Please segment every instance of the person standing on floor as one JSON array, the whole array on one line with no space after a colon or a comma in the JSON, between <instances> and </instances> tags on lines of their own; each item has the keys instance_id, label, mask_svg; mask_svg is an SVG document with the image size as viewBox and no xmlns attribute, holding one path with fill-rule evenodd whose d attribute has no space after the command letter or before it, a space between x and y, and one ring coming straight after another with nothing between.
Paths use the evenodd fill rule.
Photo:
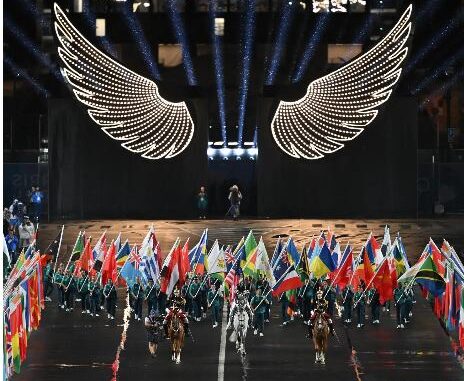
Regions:
<instances>
[{"instance_id":1,"label":"person standing on floor","mask_svg":"<svg viewBox=\"0 0 464 381\"><path fill-rule=\"evenodd\" d=\"M208 304L211 310L212 323L213 323L211 327L216 328L220 319L220 310L221 304L220 302L221 298L220 291L216 291L216 288L214 284L212 284L208 292L207 297Z\"/></svg>"},{"instance_id":2,"label":"person standing on floor","mask_svg":"<svg viewBox=\"0 0 464 381\"><path fill-rule=\"evenodd\" d=\"M238 220L238 219L240 215L240 204L242 199L242 195L237 185L233 185L230 189L228 198L230 202L230 206L229 210L230 215L232 216L234 220Z\"/></svg>"},{"instance_id":3,"label":"person standing on floor","mask_svg":"<svg viewBox=\"0 0 464 381\"><path fill-rule=\"evenodd\" d=\"M131 291L130 290L133 299L133 303L134 315L135 320L140 321L142 316L143 308L144 294L144 290L139 277L136 278L136 283L132 286Z\"/></svg>"},{"instance_id":4,"label":"person standing on floor","mask_svg":"<svg viewBox=\"0 0 464 381\"><path fill-rule=\"evenodd\" d=\"M117 294L116 289L113 284L112 279L108 279L106 284L104 287L103 291L103 295L106 301L106 310L107 308L108 319L110 319L114 320L115 316L115 312L117 299Z\"/></svg>"},{"instance_id":5,"label":"person standing on floor","mask_svg":"<svg viewBox=\"0 0 464 381\"><path fill-rule=\"evenodd\" d=\"M352 315L352 305L354 293L353 293L351 285L347 285L344 289L342 293L342 301L343 309L342 318L344 323L351 323Z\"/></svg>"},{"instance_id":6,"label":"person standing on floor","mask_svg":"<svg viewBox=\"0 0 464 381\"><path fill-rule=\"evenodd\" d=\"M364 326L365 322L365 310L366 296L363 291L364 291L361 285L359 285L357 291L354 296L354 300L356 307L357 317L358 325L357 323L357 328L361 328Z\"/></svg>"},{"instance_id":7,"label":"person standing on floor","mask_svg":"<svg viewBox=\"0 0 464 381\"><path fill-rule=\"evenodd\" d=\"M251 303L252 308L253 306L254 312L255 321L254 330L254 335L259 334L260 338L264 336L263 329L264 331L264 317L266 309L266 305L268 304L268 300L262 295L262 289L258 288L256 291L256 295L252 298Z\"/></svg>"},{"instance_id":8,"label":"person standing on floor","mask_svg":"<svg viewBox=\"0 0 464 381\"><path fill-rule=\"evenodd\" d=\"M207 210L208 206L208 198L205 187L201 186L199 192L197 196L197 206L199 215L199 219L206 219Z\"/></svg>"}]
</instances>

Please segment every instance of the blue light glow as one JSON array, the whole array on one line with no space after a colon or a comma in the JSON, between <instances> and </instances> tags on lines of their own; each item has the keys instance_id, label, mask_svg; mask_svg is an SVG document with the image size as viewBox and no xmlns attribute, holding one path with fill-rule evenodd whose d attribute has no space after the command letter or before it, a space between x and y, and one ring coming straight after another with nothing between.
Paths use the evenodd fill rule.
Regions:
<instances>
[{"instance_id":1,"label":"blue light glow","mask_svg":"<svg viewBox=\"0 0 464 381\"><path fill-rule=\"evenodd\" d=\"M318 46L323 34L328 26L330 18L330 13L323 13L318 16L317 15L318 19L315 27L311 34L312 37L309 39L302 56L300 60L297 65L296 70L292 78L292 83L298 82L302 79L314 55L317 46Z\"/></svg>"},{"instance_id":2,"label":"blue light glow","mask_svg":"<svg viewBox=\"0 0 464 381\"><path fill-rule=\"evenodd\" d=\"M456 16L450 21L446 22L434 36L419 50L415 56L410 59L404 70L403 75L407 74L419 63L426 57L428 53L436 48L443 43L446 38L460 25L464 19L464 9L461 8Z\"/></svg>"},{"instance_id":3,"label":"blue light glow","mask_svg":"<svg viewBox=\"0 0 464 381\"><path fill-rule=\"evenodd\" d=\"M265 81L265 85L272 85L274 82L281 62L282 56L285 46L286 41L288 37L289 30L293 20L298 3L288 2L284 2L282 6L282 12L276 34L276 39Z\"/></svg>"},{"instance_id":4,"label":"blue light glow","mask_svg":"<svg viewBox=\"0 0 464 381\"><path fill-rule=\"evenodd\" d=\"M430 74L426 75L422 81L417 84L415 88L410 92L415 95L422 91L435 81L435 80L444 75L447 70L458 62L464 59L464 48L461 48L458 52L451 57L444 60L443 64L438 67Z\"/></svg>"},{"instance_id":5,"label":"blue light glow","mask_svg":"<svg viewBox=\"0 0 464 381\"><path fill-rule=\"evenodd\" d=\"M32 77L23 69L19 67L8 57L4 55L3 60L4 66L14 74L14 75L19 76L29 83L38 94L47 98L49 97L49 93L36 79Z\"/></svg>"},{"instance_id":6,"label":"blue light glow","mask_svg":"<svg viewBox=\"0 0 464 381\"><path fill-rule=\"evenodd\" d=\"M147 40L141 27L140 23L133 13L131 8L132 4L131 2L127 2L123 8L123 12L122 13L129 30L130 30L133 38L137 45L139 50L142 55L144 62L148 68L150 74L154 79L158 80L162 79L156 62L154 58L153 52Z\"/></svg>"},{"instance_id":7,"label":"blue light glow","mask_svg":"<svg viewBox=\"0 0 464 381\"><path fill-rule=\"evenodd\" d=\"M176 0L166 0L165 3L167 12L171 20L175 35L178 42L182 47L183 61L183 65L186 72L189 85L196 86L198 83L194 70L192 58L190 53L188 39L183 21L179 13L176 8Z\"/></svg>"},{"instance_id":8,"label":"blue light glow","mask_svg":"<svg viewBox=\"0 0 464 381\"><path fill-rule=\"evenodd\" d=\"M245 120L245 115L250 75L251 59L252 59L254 34L255 28L255 4L253 0L245 0L246 7L244 17L242 29L242 60L241 81L239 89L239 102L238 125L238 146L241 147L243 140L243 132Z\"/></svg>"},{"instance_id":9,"label":"blue light glow","mask_svg":"<svg viewBox=\"0 0 464 381\"><path fill-rule=\"evenodd\" d=\"M7 29L22 46L41 64L48 69L59 81L63 81L63 78L57 66L50 60L49 56L44 53L37 44L28 37L16 24L7 14L4 14L4 25Z\"/></svg>"},{"instance_id":10,"label":"blue light glow","mask_svg":"<svg viewBox=\"0 0 464 381\"><path fill-rule=\"evenodd\" d=\"M226 119L225 96L224 73L221 39L215 32L216 1L210 0L209 5L209 13L211 33L213 45L213 53L217 92L219 115L221 130L221 137L225 144L227 144L227 132Z\"/></svg>"}]
</instances>

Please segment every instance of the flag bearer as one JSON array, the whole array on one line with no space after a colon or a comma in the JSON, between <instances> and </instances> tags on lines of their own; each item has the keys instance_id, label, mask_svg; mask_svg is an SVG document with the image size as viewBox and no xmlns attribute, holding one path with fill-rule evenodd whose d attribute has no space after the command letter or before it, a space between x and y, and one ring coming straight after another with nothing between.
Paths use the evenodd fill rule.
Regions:
<instances>
[{"instance_id":1,"label":"flag bearer","mask_svg":"<svg viewBox=\"0 0 464 381\"><path fill-rule=\"evenodd\" d=\"M44 270L44 290L45 300L48 301L53 301L50 297L53 291L53 274L54 276L53 269L53 262L49 261L46 266Z\"/></svg>"},{"instance_id":2,"label":"flag bearer","mask_svg":"<svg viewBox=\"0 0 464 381\"><path fill-rule=\"evenodd\" d=\"M117 299L117 293L111 278L109 278L103 290L103 295L106 301L106 306L108 315L108 319L110 319L114 320L115 316L115 312Z\"/></svg>"},{"instance_id":3,"label":"flag bearer","mask_svg":"<svg viewBox=\"0 0 464 381\"><path fill-rule=\"evenodd\" d=\"M136 278L136 283L132 286L131 291L130 290L133 300L133 306L135 317L134 315L135 320L136 320L140 321L142 316L143 303L144 297L144 291L139 277Z\"/></svg>"},{"instance_id":4,"label":"flag bearer","mask_svg":"<svg viewBox=\"0 0 464 381\"><path fill-rule=\"evenodd\" d=\"M64 308L65 301L65 297L63 284L64 270L63 264L60 264L58 269L56 273L54 275L54 283L57 285L58 289L58 293L59 295L58 300L59 306L60 308Z\"/></svg>"},{"instance_id":5,"label":"flag bearer","mask_svg":"<svg viewBox=\"0 0 464 381\"><path fill-rule=\"evenodd\" d=\"M264 316L266 309L266 305L268 304L268 300L262 295L262 289L258 288L256 291L256 295L251 299L251 305L254 309L255 323L254 328L254 332L255 336L258 332L260 337L264 336L263 332L264 328Z\"/></svg>"},{"instance_id":6,"label":"flag bearer","mask_svg":"<svg viewBox=\"0 0 464 381\"><path fill-rule=\"evenodd\" d=\"M359 285L357 291L354 296L354 300L356 307L357 317L358 325L357 323L357 328L361 328L364 326L365 318L365 310L366 296L363 291L363 289L361 285Z\"/></svg>"},{"instance_id":7,"label":"flag bearer","mask_svg":"<svg viewBox=\"0 0 464 381\"><path fill-rule=\"evenodd\" d=\"M75 282L73 277L70 271L68 269L63 277L62 284L63 282L65 300L66 312L73 310L74 299Z\"/></svg>"},{"instance_id":8,"label":"flag bearer","mask_svg":"<svg viewBox=\"0 0 464 381\"><path fill-rule=\"evenodd\" d=\"M397 329L401 329L404 328L404 313L405 309L404 306L405 300L405 296L403 295L404 291L401 282L400 284L399 282L397 287L394 291L394 298L396 309Z\"/></svg>"},{"instance_id":9,"label":"flag bearer","mask_svg":"<svg viewBox=\"0 0 464 381\"><path fill-rule=\"evenodd\" d=\"M288 324L289 317L287 311L289 305L289 301L286 292L283 292L281 295L280 299L281 305L281 316L283 321L282 325L285 326Z\"/></svg>"},{"instance_id":10,"label":"flag bearer","mask_svg":"<svg viewBox=\"0 0 464 381\"><path fill-rule=\"evenodd\" d=\"M154 284L153 279L149 279L148 281L148 285L145 290L145 299L147 303L147 311L150 312L153 310L158 310L158 298L159 290L160 288L158 284Z\"/></svg>"},{"instance_id":11,"label":"flag bearer","mask_svg":"<svg viewBox=\"0 0 464 381\"><path fill-rule=\"evenodd\" d=\"M210 306L213 325L211 327L216 328L220 319L220 313L221 301L220 303L221 298L220 291L216 291L216 287L215 284L212 284L208 292L207 297L208 305Z\"/></svg>"},{"instance_id":12,"label":"flag bearer","mask_svg":"<svg viewBox=\"0 0 464 381\"><path fill-rule=\"evenodd\" d=\"M343 314L342 318L345 323L351 323L352 315L352 306L354 293L353 293L351 285L347 285L344 289L342 293Z\"/></svg>"},{"instance_id":13,"label":"flag bearer","mask_svg":"<svg viewBox=\"0 0 464 381\"><path fill-rule=\"evenodd\" d=\"M77 281L77 291L81 300L81 306L82 314L86 314L84 313L90 314L90 306L89 293L88 284L89 280L88 275L86 271L82 269L80 278Z\"/></svg>"},{"instance_id":14,"label":"flag bearer","mask_svg":"<svg viewBox=\"0 0 464 381\"><path fill-rule=\"evenodd\" d=\"M157 355L157 347L159 342L160 330L162 324L162 320L158 311L156 310L151 310L149 314L145 319L144 323L147 330L148 346L150 354L154 359Z\"/></svg>"},{"instance_id":15,"label":"flag bearer","mask_svg":"<svg viewBox=\"0 0 464 381\"><path fill-rule=\"evenodd\" d=\"M404 323L408 323L410 322L410 318L412 315L412 310L414 299L414 292L411 286L409 289L405 291L404 302Z\"/></svg>"},{"instance_id":16,"label":"flag bearer","mask_svg":"<svg viewBox=\"0 0 464 381\"><path fill-rule=\"evenodd\" d=\"M377 290L374 285L373 287L370 291L369 289L368 298L368 304L370 304L371 308L371 312L372 324L379 324L381 304L380 303L380 296L378 290Z\"/></svg>"},{"instance_id":17,"label":"flag bearer","mask_svg":"<svg viewBox=\"0 0 464 381\"><path fill-rule=\"evenodd\" d=\"M198 277L195 276L192 283L191 283L189 291L188 291L193 303L194 318L197 322L201 320L201 311L200 290L200 285Z\"/></svg>"},{"instance_id":18,"label":"flag bearer","mask_svg":"<svg viewBox=\"0 0 464 381\"><path fill-rule=\"evenodd\" d=\"M89 293L88 297L90 301L90 314L93 318L93 316L99 317L100 296L100 287L99 282L96 276L92 275L89 282L88 283L88 289Z\"/></svg>"}]
</instances>

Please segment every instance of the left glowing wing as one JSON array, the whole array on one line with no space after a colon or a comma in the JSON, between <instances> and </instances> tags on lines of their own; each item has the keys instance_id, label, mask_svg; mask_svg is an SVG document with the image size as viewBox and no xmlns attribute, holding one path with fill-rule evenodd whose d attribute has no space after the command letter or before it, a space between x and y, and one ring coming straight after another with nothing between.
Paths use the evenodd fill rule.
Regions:
<instances>
[{"instance_id":1,"label":"left glowing wing","mask_svg":"<svg viewBox=\"0 0 464 381\"><path fill-rule=\"evenodd\" d=\"M171 158L182 152L191 141L194 131L194 125L185 102L173 103L166 100L159 95L157 85L152 81L126 68L96 48L73 26L59 6L55 2L55 30L59 42L58 53L65 66L62 70L63 75L71 87L78 100L87 107L87 112L93 120L107 135L116 140L123 141L122 146L132 152L139 153L142 157L150 159Z\"/></svg>"},{"instance_id":2,"label":"left glowing wing","mask_svg":"<svg viewBox=\"0 0 464 381\"><path fill-rule=\"evenodd\" d=\"M370 50L345 66L325 76L314 81L310 84L304 97L294 102L280 102L271 124L271 130L276 143L287 154L296 158L319 159L342 148L345 142L356 138L377 116L379 106L388 100L402 71L400 67L407 54L408 48L405 46L411 31L410 17L412 9L410 5L390 32Z\"/></svg>"}]
</instances>

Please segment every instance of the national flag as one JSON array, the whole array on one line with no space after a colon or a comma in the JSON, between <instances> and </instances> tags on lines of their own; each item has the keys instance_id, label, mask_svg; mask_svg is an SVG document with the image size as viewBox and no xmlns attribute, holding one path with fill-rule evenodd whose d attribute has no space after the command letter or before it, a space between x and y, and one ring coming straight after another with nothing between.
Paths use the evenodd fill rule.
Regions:
<instances>
[{"instance_id":1,"label":"national flag","mask_svg":"<svg viewBox=\"0 0 464 381\"><path fill-rule=\"evenodd\" d=\"M128 240L126 240L117 253L116 258L116 260L117 268L121 268L129 257L131 250Z\"/></svg>"},{"instance_id":2,"label":"national flag","mask_svg":"<svg viewBox=\"0 0 464 381\"><path fill-rule=\"evenodd\" d=\"M435 265L436 269L438 273L442 277L444 277L445 273L445 265L446 259L438 247L432 239L433 238L430 238L429 243L429 252Z\"/></svg>"},{"instance_id":3,"label":"national flag","mask_svg":"<svg viewBox=\"0 0 464 381\"><path fill-rule=\"evenodd\" d=\"M429 291L432 295L436 296L440 295L444 292L445 288L445 282L442 276L438 272L435 264L431 256L428 256L422 263L415 277L416 282L421 285Z\"/></svg>"},{"instance_id":4,"label":"national flag","mask_svg":"<svg viewBox=\"0 0 464 381\"><path fill-rule=\"evenodd\" d=\"M25 258L26 260L32 258L35 252L36 240L34 239L31 243L26 250L25 254Z\"/></svg>"},{"instance_id":5,"label":"national flag","mask_svg":"<svg viewBox=\"0 0 464 381\"><path fill-rule=\"evenodd\" d=\"M342 261L333 278L333 284L338 286L341 290L349 284L352 278L353 274L354 260L352 247L348 245L345 249L346 257L344 254Z\"/></svg>"},{"instance_id":6,"label":"national flag","mask_svg":"<svg viewBox=\"0 0 464 381\"><path fill-rule=\"evenodd\" d=\"M340 266L342 257L341 252L340 244L337 242L335 246L332 250L330 250L332 254L332 258L336 269Z\"/></svg>"},{"instance_id":7,"label":"national flag","mask_svg":"<svg viewBox=\"0 0 464 381\"><path fill-rule=\"evenodd\" d=\"M120 274L126 282L129 287L132 287L136 282L137 277L140 277L139 265L141 260L138 254L138 250L137 245L134 245L128 258L124 265L120 270Z\"/></svg>"},{"instance_id":8,"label":"national flag","mask_svg":"<svg viewBox=\"0 0 464 381\"><path fill-rule=\"evenodd\" d=\"M46 256L47 260L55 261L58 255L58 252L60 248L61 244L64 226L64 224L62 228L60 231L54 239L45 250L42 254Z\"/></svg>"},{"instance_id":9,"label":"national flag","mask_svg":"<svg viewBox=\"0 0 464 381\"><path fill-rule=\"evenodd\" d=\"M303 284L300 279L295 269L294 265L291 266L287 251L284 249L281 253L275 264L274 273L274 277L276 280L276 284L272 288L272 292L274 296L276 296L288 290L301 287Z\"/></svg>"},{"instance_id":10,"label":"national flag","mask_svg":"<svg viewBox=\"0 0 464 381\"><path fill-rule=\"evenodd\" d=\"M387 258L385 258L378 268L372 280L372 282L375 286L379 294L380 298L380 303L383 305L387 300L392 300L393 296L393 283L389 264Z\"/></svg>"},{"instance_id":11,"label":"national flag","mask_svg":"<svg viewBox=\"0 0 464 381\"><path fill-rule=\"evenodd\" d=\"M202 234L198 243L189 253L190 268L194 271L195 274L204 274L204 260L207 253L207 245L208 229L205 229Z\"/></svg>"},{"instance_id":12,"label":"national flag","mask_svg":"<svg viewBox=\"0 0 464 381\"><path fill-rule=\"evenodd\" d=\"M382 240L381 251L383 256L385 256L390 252L392 244L391 245L391 240L390 231L388 225L385 225L384 231L383 242Z\"/></svg>"},{"instance_id":13,"label":"national flag","mask_svg":"<svg viewBox=\"0 0 464 381\"><path fill-rule=\"evenodd\" d=\"M114 241L112 241L109 248L103 263L102 268L102 283L104 286L107 282L109 278L112 282L116 282L117 275L116 254L117 247Z\"/></svg>"},{"instance_id":14,"label":"national flag","mask_svg":"<svg viewBox=\"0 0 464 381\"><path fill-rule=\"evenodd\" d=\"M359 255L358 260L353 278L353 285L356 290L359 284L360 284L362 279L367 286L371 281L374 274L373 264L371 263L367 252L364 245Z\"/></svg>"},{"instance_id":15,"label":"national flag","mask_svg":"<svg viewBox=\"0 0 464 381\"><path fill-rule=\"evenodd\" d=\"M20 294L13 296L13 297L10 303L10 313L9 318L10 324L12 352L13 365L15 373L20 373L21 361L20 344L20 340L22 320L22 312L21 307Z\"/></svg>"},{"instance_id":16,"label":"national flag","mask_svg":"<svg viewBox=\"0 0 464 381\"><path fill-rule=\"evenodd\" d=\"M189 253L189 249L188 245L189 239L187 239L187 240L182 248L180 252L179 265L179 288L180 288L184 285L186 280L187 274L190 270L190 264L188 255Z\"/></svg>"},{"instance_id":17,"label":"national flag","mask_svg":"<svg viewBox=\"0 0 464 381\"><path fill-rule=\"evenodd\" d=\"M295 268L297 268L301 259L301 255L298 251L295 245L294 241L292 237L290 237L287 243L286 248L291 264L293 264Z\"/></svg>"},{"instance_id":18,"label":"national flag","mask_svg":"<svg viewBox=\"0 0 464 381\"><path fill-rule=\"evenodd\" d=\"M280 254L283 248L283 243L281 238L279 235L273 254L270 262L271 268L274 268L274 266L279 257Z\"/></svg>"},{"instance_id":19,"label":"national flag","mask_svg":"<svg viewBox=\"0 0 464 381\"><path fill-rule=\"evenodd\" d=\"M235 261L235 258L232 252L232 246L230 245L228 245L224 252L225 259L226 265L226 272L228 272L232 266Z\"/></svg>"},{"instance_id":20,"label":"national flag","mask_svg":"<svg viewBox=\"0 0 464 381\"><path fill-rule=\"evenodd\" d=\"M405 259L401 250L398 238L396 238L392 246L391 253L392 251L393 261L394 263L397 276L400 276L405 273L408 267L407 261Z\"/></svg>"},{"instance_id":21,"label":"national flag","mask_svg":"<svg viewBox=\"0 0 464 381\"><path fill-rule=\"evenodd\" d=\"M256 253L257 243L251 230L250 230L244 242L244 246L245 254L244 258L241 259L241 263L240 265L242 269L244 274L248 276L254 277L255 271L255 267Z\"/></svg>"},{"instance_id":22,"label":"national flag","mask_svg":"<svg viewBox=\"0 0 464 381\"><path fill-rule=\"evenodd\" d=\"M118 253L121 248L121 234L120 232L114 241L115 248L115 252Z\"/></svg>"},{"instance_id":23,"label":"national flag","mask_svg":"<svg viewBox=\"0 0 464 381\"><path fill-rule=\"evenodd\" d=\"M295 289L290 289L292 290L288 290L285 292L288 300L287 314L291 317L294 315L297 310L297 290Z\"/></svg>"},{"instance_id":24,"label":"national flag","mask_svg":"<svg viewBox=\"0 0 464 381\"><path fill-rule=\"evenodd\" d=\"M332 231L331 230L329 226L327 229L327 235L326 240L329 248L331 252L334 250L337 244L336 238L334 232Z\"/></svg>"},{"instance_id":25,"label":"national flag","mask_svg":"<svg viewBox=\"0 0 464 381\"><path fill-rule=\"evenodd\" d=\"M91 237L89 237L86 242L85 245L84 249L80 258L80 265L82 269L88 272L91 268L92 254L90 245L91 239Z\"/></svg>"},{"instance_id":26,"label":"national flag","mask_svg":"<svg viewBox=\"0 0 464 381\"><path fill-rule=\"evenodd\" d=\"M302 251L300 260L299 264L297 268L297 272L302 282L305 282L305 280L310 278L309 261L307 255L307 250L306 246L304 246Z\"/></svg>"},{"instance_id":27,"label":"national flag","mask_svg":"<svg viewBox=\"0 0 464 381\"><path fill-rule=\"evenodd\" d=\"M459 340L461 348L464 348L464 286L463 288L461 283L459 297L460 301L459 318L459 328L458 330Z\"/></svg>"},{"instance_id":28,"label":"national flag","mask_svg":"<svg viewBox=\"0 0 464 381\"><path fill-rule=\"evenodd\" d=\"M274 287L276 280L270 264L268 254L263 241L262 237L260 237L257 250L256 270L264 275L268 282L270 287Z\"/></svg>"},{"instance_id":29,"label":"national flag","mask_svg":"<svg viewBox=\"0 0 464 381\"><path fill-rule=\"evenodd\" d=\"M176 240L168 255L165 259L161 273L161 292L165 293L169 297L174 289L175 286L179 280L179 262L180 250L179 246L180 240L176 238Z\"/></svg>"},{"instance_id":30,"label":"national flag","mask_svg":"<svg viewBox=\"0 0 464 381\"><path fill-rule=\"evenodd\" d=\"M93 249L92 254L93 265L92 266L95 271L100 271L105 257L107 249L106 244L106 230L99 239Z\"/></svg>"},{"instance_id":31,"label":"national flag","mask_svg":"<svg viewBox=\"0 0 464 381\"><path fill-rule=\"evenodd\" d=\"M325 240L321 250L316 256L314 256L313 260L310 264L309 270L316 278L320 278L333 271L337 268L336 267L329 249Z\"/></svg>"},{"instance_id":32,"label":"national flag","mask_svg":"<svg viewBox=\"0 0 464 381\"><path fill-rule=\"evenodd\" d=\"M143 241L141 249L139 250L140 262L140 271L142 280L144 284L148 284L148 280L151 279L156 282L159 278L160 271L157 258L155 255L155 241L154 230L150 229L148 234Z\"/></svg>"},{"instance_id":33,"label":"national flag","mask_svg":"<svg viewBox=\"0 0 464 381\"><path fill-rule=\"evenodd\" d=\"M225 255L224 251L220 249L219 244L217 239L213 245L208 256L207 264L208 264L207 268L207 272L209 275L221 273L222 275L226 270L225 259Z\"/></svg>"},{"instance_id":34,"label":"national flag","mask_svg":"<svg viewBox=\"0 0 464 381\"><path fill-rule=\"evenodd\" d=\"M74 245L73 249L71 253L71 261L75 261L79 259L85 247L85 233L79 232L78 236Z\"/></svg>"},{"instance_id":35,"label":"national flag","mask_svg":"<svg viewBox=\"0 0 464 381\"><path fill-rule=\"evenodd\" d=\"M383 257L381 249L377 241L371 232L365 244L365 249L368 255L369 259L371 263L377 265L381 263L383 259Z\"/></svg>"}]
</instances>

